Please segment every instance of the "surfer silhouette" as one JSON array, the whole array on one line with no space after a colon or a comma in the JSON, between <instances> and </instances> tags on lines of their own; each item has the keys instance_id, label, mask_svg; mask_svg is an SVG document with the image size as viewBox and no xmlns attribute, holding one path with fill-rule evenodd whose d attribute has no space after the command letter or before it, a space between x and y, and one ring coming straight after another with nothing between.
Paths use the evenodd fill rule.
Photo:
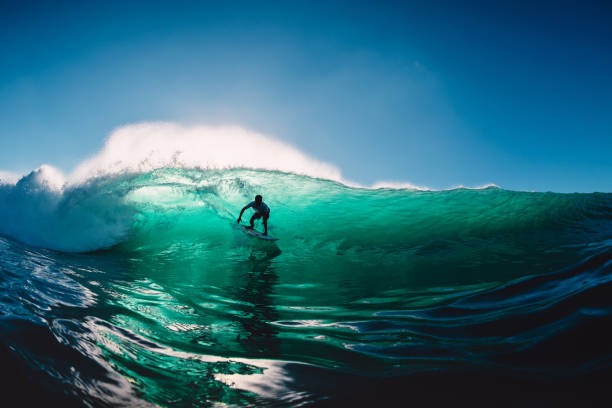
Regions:
<instances>
[{"instance_id":1,"label":"surfer silhouette","mask_svg":"<svg viewBox=\"0 0 612 408\"><path fill-rule=\"evenodd\" d=\"M237 222L240 223L242 215L247 208L253 208L255 212L250 219L250 226L245 227L248 229L254 229L254 222L256 219L263 218L264 231L263 235L267 235L267 221L269 217L270 213L270 209L262 200L262 195L256 195L255 200L243 207L238 218Z\"/></svg>"}]
</instances>

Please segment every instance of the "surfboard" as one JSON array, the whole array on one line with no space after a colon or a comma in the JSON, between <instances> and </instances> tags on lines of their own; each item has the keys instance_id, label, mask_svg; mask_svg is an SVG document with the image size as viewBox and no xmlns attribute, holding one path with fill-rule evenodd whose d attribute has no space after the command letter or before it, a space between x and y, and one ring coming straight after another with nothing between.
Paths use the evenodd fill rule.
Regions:
<instances>
[{"instance_id":1,"label":"surfboard","mask_svg":"<svg viewBox=\"0 0 612 408\"><path fill-rule=\"evenodd\" d=\"M240 229L244 231L246 234L262 240L270 241L274 241L278 240L278 238L269 236L270 235L265 235L262 233L254 229L249 229L242 225L240 225Z\"/></svg>"}]
</instances>

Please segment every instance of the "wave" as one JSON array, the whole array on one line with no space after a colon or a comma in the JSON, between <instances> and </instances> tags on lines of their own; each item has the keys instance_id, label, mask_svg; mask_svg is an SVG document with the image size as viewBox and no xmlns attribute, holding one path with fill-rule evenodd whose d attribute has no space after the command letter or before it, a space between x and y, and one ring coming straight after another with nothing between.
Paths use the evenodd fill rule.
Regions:
<instances>
[{"instance_id":1,"label":"wave","mask_svg":"<svg viewBox=\"0 0 612 408\"><path fill-rule=\"evenodd\" d=\"M530 245L542 251L557 251L563 245L600 242L610 235L610 194L569 194L512 192L493 187L477 190L460 189L444 191L427 191L353 188L333 181L274 171L239 169L215 170L163 168L143 173L122 173L92 178L80 184L63 184L60 174L47 167L41 167L12 185L0 185L0 215L4 221L0 226L0 233L32 245L72 252L90 251L144 239L155 231L172 231L164 235L169 240L227 230L243 205L252 200L253 195L261 194L272 208L271 229L282 238L306 237L309 241L329 244L336 243L339 251L357 247L370 250L381 256L400 257L447 247L459 256L461 246L467 251L471 245L502 256L504 251L516 251L519 247L528 254ZM512 238L516 246L508 250L508 239ZM498 241L501 248L493 249Z\"/></svg>"},{"instance_id":2,"label":"wave","mask_svg":"<svg viewBox=\"0 0 612 408\"><path fill-rule=\"evenodd\" d=\"M32 245L68 251L87 251L112 246L121 241L130 230L137 209L124 201L131 188L128 180L161 168L213 170L236 168L249 168L281 171L340 181L340 172L333 166L311 158L293 147L272 138L234 126L219 127L183 126L172 123L153 122L122 126L112 133L99 153L81 163L67 176L52 166L44 165L22 177L10 172L0 172L0 216L4 221L0 226L0 233Z\"/></svg>"},{"instance_id":3,"label":"wave","mask_svg":"<svg viewBox=\"0 0 612 408\"><path fill-rule=\"evenodd\" d=\"M602 335L610 322L609 296L612 289L612 194L563 194L508 191L493 185L436 191L405 184L383 183L371 188L348 185L332 167L323 166L313 173L310 159L298 152L281 167L273 156L248 166L205 151L179 129L175 145L163 147L145 125L131 129L128 136L111 136L104 150L67 176L46 165L11 183L0 184L0 236L0 263L1 353L24 379L62 393L92 406L140 406L177 404L209 407L219 401L234 406L291 406L350 398L364 402L354 390L362 387L378 399L384 387L392 398L405 401L405 384L423 384L428 391L476 377L485 379L498 403L500 392L512 395L526 383L530 389L555 391L559 384L574 384L578 375L586 385L610 376L609 336ZM280 239L273 244L248 237L235 227L239 210L258 193L271 208L269 232ZM284 146L272 143L276 155L284 155ZM143 131L146 136L131 138L132 131ZM185 148L190 154L173 154ZM223 134L211 132L212 140Z\"/></svg>"},{"instance_id":4,"label":"wave","mask_svg":"<svg viewBox=\"0 0 612 408\"><path fill-rule=\"evenodd\" d=\"M370 249L378 253L392 253L397 258L409 256L408 248L416 252L450 245L456 253L460 246L480 245L489 247L507 233L545 250L557 250L561 244L579 243L587 236L590 241L599 241L609 230L610 194L568 194L511 192L490 184L470 190L462 187L439 191L402 182L380 182L367 189L344 180L337 168L309 157L291 146L268 137L236 127L183 126L171 123L142 123L121 127L113 132L100 152L82 163L67 176L53 167L44 165L13 183L0 184L0 233L31 245L72 252L92 251L143 238L162 225L177 235L166 234L168 241L188 232L182 225L201 225L190 232L224 230L242 206L256 194L262 194L273 209L272 228L283 237L297 237L295 231L317 242L338 243L338 250L356 246ZM543 242L533 242L539 236Z\"/></svg>"}]
</instances>

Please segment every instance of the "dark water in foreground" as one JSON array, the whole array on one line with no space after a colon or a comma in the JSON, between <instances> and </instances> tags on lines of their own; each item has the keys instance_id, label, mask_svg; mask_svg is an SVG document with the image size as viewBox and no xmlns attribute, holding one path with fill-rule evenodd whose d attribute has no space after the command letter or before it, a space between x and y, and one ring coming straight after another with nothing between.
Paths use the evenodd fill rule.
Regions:
<instances>
[{"instance_id":1,"label":"dark water in foreground","mask_svg":"<svg viewBox=\"0 0 612 408\"><path fill-rule=\"evenodd\" d=\"M565 194L512 192L494 188L435 192L354 189L332 182L281 173L245 170L209 171L169 169L148 173L102 179L59 193L24 185L0 186L0 202L4 217L0 242L0 358L9 377L2 382L5 399L26 405L33 403L103 406L221 406L380 405L424 401L429 404L534 405L604 405L612 364L612 194ZM272 209L270 233L280 239L274 243L263 242L242 234L234 225L239 209L260 191Z\"/></svg>"}]
</instances>

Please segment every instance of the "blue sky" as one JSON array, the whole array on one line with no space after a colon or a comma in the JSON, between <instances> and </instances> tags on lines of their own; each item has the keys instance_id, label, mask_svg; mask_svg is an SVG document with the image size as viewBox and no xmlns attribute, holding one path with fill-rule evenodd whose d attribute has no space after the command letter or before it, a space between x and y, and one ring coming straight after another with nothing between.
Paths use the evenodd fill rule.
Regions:
<instances>
[{"instance_id":1,"label":"blue sky","mask_svg":"<svg viewBox=\"0 0 612 408\"><path fill-rule=\"evenodd\" d=\"M612 3L606 2L395 2L187 2L173 1L121 2L12 1L0 3L0 170L24 172L46 163L67 171L101 148L107 135L118 126L141 121L174 121L182 123L235 124L287 141L306 153L340 168L345 178L366 184L381 180L404 181L436 188L494 183L508 189L569 192L612 191Z\"/></svg>"}]
</instances>

